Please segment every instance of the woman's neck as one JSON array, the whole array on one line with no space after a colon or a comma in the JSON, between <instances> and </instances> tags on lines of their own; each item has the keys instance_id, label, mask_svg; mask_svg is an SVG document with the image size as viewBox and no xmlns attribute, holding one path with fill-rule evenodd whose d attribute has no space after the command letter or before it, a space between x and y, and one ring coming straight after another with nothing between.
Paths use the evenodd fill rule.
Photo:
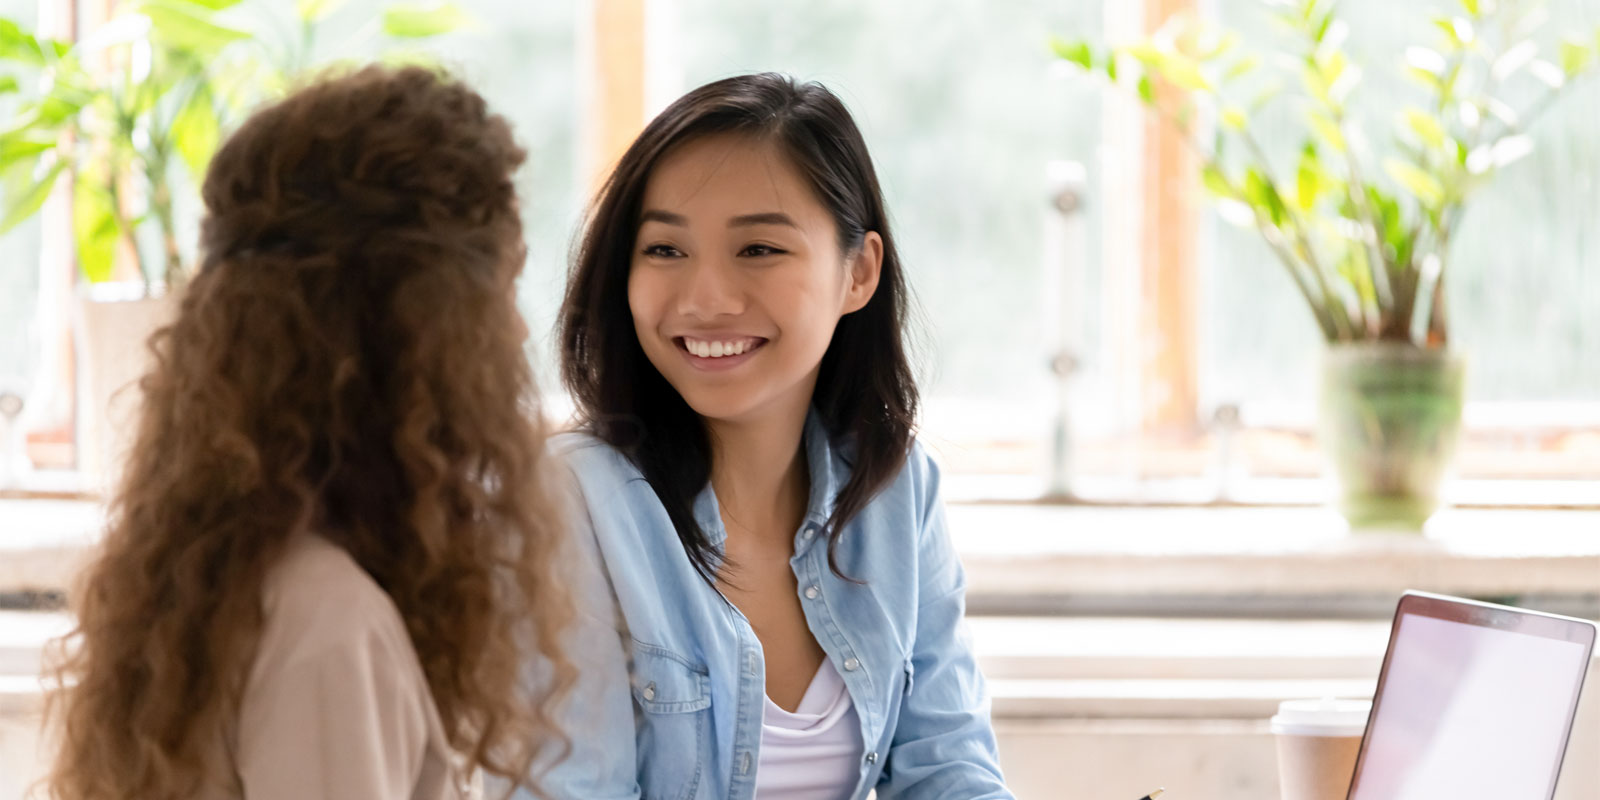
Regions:
<instances>
[{"instance_id":1,"label":"woman's neck","mask_svg":"<svg viewBox=\"0 0 1600 800\"><path fill-rule=\"evenodd\" d=\"M806 407L797 412L774 414L746 421L708 421L713 456L711 482L724 516L735 522L729 532L734 536L738 527L756 535L772 535L780 538L776 543L788 543L803 518L809 498L809 474L803 446Z\"/></svg>"}]
</instances>

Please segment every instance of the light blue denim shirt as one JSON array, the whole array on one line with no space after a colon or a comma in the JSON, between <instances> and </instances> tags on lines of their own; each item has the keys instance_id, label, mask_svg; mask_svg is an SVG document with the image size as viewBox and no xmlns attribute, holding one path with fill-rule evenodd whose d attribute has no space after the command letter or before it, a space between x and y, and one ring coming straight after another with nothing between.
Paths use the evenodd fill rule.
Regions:
<instances>
[{"instance_id":1,"label":"light blue denim shirt","mask_svg":"<svg viewBox=\"0 0 1600 800\"><path fill-rule=\"evenodd\" d=\"M570 757L540 780L545 792L556 798L742 800L755 797L763 715L765 668L761 643L744 616L696 573L653 489L624 455L592 436L564 433L552 445L569 467L581 500L571 521L596 578L573 577L597 591L580 591L580 629L574 639L580 679L569 706ZM964 574L945 529L937 467L918 444L898 476L844 527L838 548L838 564L857 584L831 573L822 528L851 468L813 413L803 435L812 485L808 510L795 538L791 563L809 629L848 687L866 744L852 798L944 798L966 800L1012 797L1001 777L985 685L964 632ZM703 529L719 547L727 536L710 486L697 497L693 512Z\"/></svg>"}]
</instances>

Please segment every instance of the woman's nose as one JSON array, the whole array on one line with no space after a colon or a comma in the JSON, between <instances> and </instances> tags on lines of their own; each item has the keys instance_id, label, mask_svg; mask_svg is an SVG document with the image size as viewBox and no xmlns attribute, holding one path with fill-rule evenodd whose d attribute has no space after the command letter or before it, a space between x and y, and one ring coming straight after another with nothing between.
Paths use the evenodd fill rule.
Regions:
<instances>
[{"instance_id":1,"label":"woman's nose","mask_svg":"<svg viewBox=\"0 0 1600 800\"><path fill-rule=\"evenodd\" d=\"M678 313L686 317L705 319L738 314L743 311L743 299L731 266L718 260L696 259L683 273L683 282L678 293Z\"/></svg>"}]
</instances>

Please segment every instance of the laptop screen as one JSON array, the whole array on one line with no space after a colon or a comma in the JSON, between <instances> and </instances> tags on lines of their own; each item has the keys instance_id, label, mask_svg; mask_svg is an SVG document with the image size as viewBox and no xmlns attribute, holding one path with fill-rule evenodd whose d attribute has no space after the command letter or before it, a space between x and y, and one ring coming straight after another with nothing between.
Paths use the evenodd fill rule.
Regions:
<instances>
[{"instance_id":1,"label":"laptop screen","mask_svg":"<svg viewBox=\"0 0 1600 800\"><path fill-rule=\"evenodd\" d=\"M1589 652L1588 644L1405 612L1398 614L1383 678L1349 800L1436 800L1440 798L1547 798L1552 794Z\"/></svg>"}]
</instances>

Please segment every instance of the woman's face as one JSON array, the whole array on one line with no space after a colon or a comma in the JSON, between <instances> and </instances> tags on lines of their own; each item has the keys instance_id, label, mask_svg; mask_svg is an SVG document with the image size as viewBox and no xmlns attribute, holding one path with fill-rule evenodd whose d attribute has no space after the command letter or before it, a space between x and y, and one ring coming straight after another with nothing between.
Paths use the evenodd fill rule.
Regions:
<instances>
[{"instance_id":1,"label":"woman's face","mask_svg":"<svg viewBox=\"0 0 1600 800\"><path fill-rule=\"evenodd\" d=\"M647 358L698 414L719 421L750 421L775 412L803 413L810 403L820 363L840 318L866 305L876 287L882 255L881 237L871 231L855 253L841 253L834 220L787 157L774 145L738 135L716 135L688 141L667 154L656 166L646 186L629 274L628 297L636 333Z\"/></svg>"}]
</instances>

